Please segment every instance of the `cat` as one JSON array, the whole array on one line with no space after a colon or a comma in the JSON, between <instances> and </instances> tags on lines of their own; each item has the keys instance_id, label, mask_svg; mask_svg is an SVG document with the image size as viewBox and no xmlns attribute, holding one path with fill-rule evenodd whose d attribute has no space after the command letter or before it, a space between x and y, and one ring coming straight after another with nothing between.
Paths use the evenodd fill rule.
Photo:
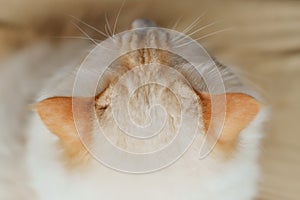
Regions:
<instances>
[{"instance_id":1,"label":"cat","mask_svg":"<svg viewBox=\"0 0 300 200\"><path fill-rule=\"evenodd\" d=\"M66 42L58 46L47 43L40 43L15 56L4 65L13 66L2 73L7 77L0 82L6 84L8 78L14 77L14 81L10 81L19 93L24 93L27 98L38 95L39 99L27 108L33 110L26 120L24 135L26 139L26 151L22 152L20 163L26 162L25 169L28 173L29 199L55 200L82 199L206 199L251 200L257 193L257 184L259 177L259 169L256 161L259 151L259 142L262 135L262 122L266 117L266 110L258 96L248 91L240 78L228 67L214 61L218 71L224 81L226 94L209 93L203 80L186 67L187 61L167 51L150 48L135 50L141 41L172 46L172 41L164 31L149 28L157 26L153 21L137 19L132 24L133 30L137 29L137 32L130 32L119 40L112 38L119 46L129 52L111 64L110 69L104 76L104 83L96 88L95 96L76 97L72 96L74 81L72 74L75 66L82 64L86 53L92 48L84 42ZM174 137L180 123L181 111L185 111L189 121L197 120L196 135L198 139L176 160L163 168L146 173L136 174L102 163L91 152L96 152L102 143L98 143L95 122L101 124L104 134L108 138L118 147L130 152L144 153L162 148L166 140ZM127 120L122 114L127 106L130 111L130 118L138 124L157 123L165 118L165 127L158 132L163 135L150 141L138 140L123 136L126 131L132 131L133 127L115 123L116 117L121 116L120 123ZM16 117L23 115L25 111L17 106L23 106L31 100L21 98L10 101L14 95L12 91L6 89L5 84L1 84L1 91L6 92L6 108L16 109L13 116L8 115L6 110L0 111L5 133L17 131L18 121ZM221 136L208 135L211 123L219 118L212 113L213 98L226 97L226 110L218 110L219 115L226 114ZM203 158L199 160L199 149L207 134L209 139L207 144L217 141L212 151ZM169 89L152 83L134 90L133 85L152 79L166 83ZM152 105L160 104L164 106L165 115L155 109L151 113ZM122 83L118 86L118 82L127 72L132 72ZM115 154L107 150L104 156L114 159ZM94 71L87 71L85 82L89 84L89 77ZM170 72L159 65L168 65L173 73L165 77ZM183 125L185 131L190 129L188 123ZM27 67L20 68L17 63L21 63ZM181 72L181 75L174 74L173 70ZM132 163L123 163L125 168ZM122 104L128 98L129 104ZM83 128L83 135L77 132ZM133 168L141 163L133 163ZM125 126L125 132L119 126ZM114 108L118 112L115 117ZM134 39L137 33L139 39ZM45 65L40 68L35 65ZM76 120L80 125L78 130ZM95 109L95 116L91 113ZM177 143L178 147L184 143ZM116 104L112 103L119 98Z\"/></svg>"}]
</instances>

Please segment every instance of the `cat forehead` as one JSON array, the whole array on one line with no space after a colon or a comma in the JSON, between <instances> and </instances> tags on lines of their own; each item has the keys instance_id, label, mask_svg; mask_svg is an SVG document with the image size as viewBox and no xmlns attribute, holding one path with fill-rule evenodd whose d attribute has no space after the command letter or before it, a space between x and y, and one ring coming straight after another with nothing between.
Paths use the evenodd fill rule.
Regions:
<instances>
[{"instance_id":1,"label":"cat forehead","mask_svg":"<svg viewBox=\"0 0 300 200\"><path fill-rule=\"evenodd\" d=\"M90 92L85 92L86 88L93 88L97 85L95 94L99 94L113 81L120 78L123 74L131 70L136 67L155 63L156 64L168 66L181 73L193 88L198 91L208 91L207 84L212 88L217 87L219 82L215 81L220 76L227 91L234 92L241 92L253 94L253 92L246 88L237 76L228 68L216 62L214 66L209 62L201 63L201 66L196 68L186 59L179 54L170 50L176 48L177 40L181 40L174 35L166 29L156 27L152 20L135 20L132 24L133 29L120 34L115 35L97 46L104 46L109 43L107 47L113 47L113 54L110 54L109 48L102 48L101 54L96 51L92 51L89 55L90 60L95 59L97 62L84 62L79 66L83 82L82 89L78 92L78 96L90 96ZM47 94L43 95L40 99L55 96L69 96L73 95L73 84L78 77L79 72L62 79L57 85L58 81L53 82L52 88L47 90ZM116 55L116 59L108 65L102 65L98 64L98 60L107 60L107 57L114 57L111 55ZM156 70L152 67L148 77L154 77L160 74L163 74L163 70ZM184 51L193 52L194 57L198 57L198 54L189 49L189 45L180 49ZM99 80L99 76L94 71L103 71L98 85L94 80ZM204 72L212 77L208 81L204 81L203 74ZM66 66L67 72L69 69L73 70L72 66ZM87 67L87 63L92 64L92 67ZM163 76L158 80L163 80Z\"/></svg>"}]
</instances>

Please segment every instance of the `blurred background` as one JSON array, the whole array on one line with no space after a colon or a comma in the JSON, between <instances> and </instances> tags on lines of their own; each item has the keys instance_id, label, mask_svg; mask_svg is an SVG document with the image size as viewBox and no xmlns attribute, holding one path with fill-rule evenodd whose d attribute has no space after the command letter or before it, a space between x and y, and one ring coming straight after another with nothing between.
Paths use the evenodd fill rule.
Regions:
<instances>
[{"instance_id":1,"label":"blurred background","mask_svg":"<svg viewBox=\"0 0 300 200\"><path fill-rule=\"evenodd\" d=\"M272 111L270 115L270 119L266 126L265 136L261 149L262 154L260 159L262 170L260 192L258 200L300 200L300 128L299 124L300 112L300 1L294 0L237 0L209 1L189 0L181 1L159 0L126 0L120 14L116 27L117 33L130 27L131 21L136 18L149 18L154 20L163 27L174 28L179 31L185 31L192 27L188 34L200 28L200 30L191 36L196 39L207 48L209 52L225 65L234 66L253 82L265 98ZM92 37L100 40L104 38L89 28L79 23L75 18L79 18L93 26L105 32L105 23L114 24L118 11L122 4L122 0L28 0L24 1L18 0L0 0L0 62L4 61L19 51L33 44L43 40L48 40L54 43L58 43L64 40L80 39L83 34L73 23L79 24ZM201 20L196 20L201 16Z\"/></svg>"}]
</instances>

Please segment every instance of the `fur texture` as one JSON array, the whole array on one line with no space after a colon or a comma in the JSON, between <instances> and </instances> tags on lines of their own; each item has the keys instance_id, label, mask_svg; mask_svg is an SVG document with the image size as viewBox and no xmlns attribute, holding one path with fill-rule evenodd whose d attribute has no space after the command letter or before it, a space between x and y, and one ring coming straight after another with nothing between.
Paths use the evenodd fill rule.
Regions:
<instances>
[{"instance_id":1,"label":"fur texture","mask_svg":"<svg viewBox=\"0 0 300 200\"><path fill-rule=\"evenodd\" d=\"M42 88L50 88L74 70L74 66L79 63L91 46L84 42L66 42L54 45L50 42L40 43L22 51L3 65L11 66L3 69L2 76L6 78L1 79L1 92L5 93L7 100L3 99L6 105L5 109L14 107L15 111L10 110L11 115L6 115L7 111L0 112L3 125L3 138L8 138L7 144L13 144L3 148L10 148L1 152L10 152L0 157L4 160L10 159L14 155L19 154L21 159L15 162L27 163L22 170L22 165L5 166L21 173L8 176L10 180L18 180L23 177L24 181L18 184L30 186L19 194L23 198L48 200L89 199L188 199L210 199L214 200L223 199L233 200L248 199L253 199L257 192L257 183L259 175L257 160L259 149L259 141L262 134L261 126L267 112L262 108L256 118L239 135L237 148L234 154L228 159L220 158L218 152L212 154L204 160L197 160L198 147L202 140L196 141L186 154L177 162L170 167L152 174L138 175L123 174L104 167L94 160L90 161L87 167L69 169L61 158L63 152L61 148L57 146L58 138L48 130L35 113L28 113L24 106L34 102L35 95L43 96ZM18 144L7 133L20 132L26 137L26 150L25 155ZM148 109L149 105L137 97L136 101L142 106L137 110L136 116L141 116L140 110ZM22 93L24 98L15 98L15 94L4 85L15 85L16 92ZM21 198L13 195L12 189L1 193L5 199ZM114 126L109 124L111 115L104 114L105 122L107 130L111 131ZM150 90L155 90L154 94L160 93L161 88L153 86ZM168 112L176 112L176 106L172 106ZM175 100L171 99L163 103L169 105ZM19 125L21 120L27 121L23 127ZM186 92L193 92L190 88L186 87ZM29 177L22 175L28 171ZM203 123L199 131L203 132ZM3 188L10 188L6 183ZM32 57L36 58L35 62L32 62ZM147 89L139 91L143 94ZM10 76L16 79L8 80ZM113 136L115 140L120 138ZM34 192L28 192L31 188ZM149 97L149 93L144 95ZM16 99L12 103L11 99ZM21 62L23 67L19 66ZM24 131L26 125L26 134ZM11 149L15 149L14 153Z\"/></svg>"}]
</instances>

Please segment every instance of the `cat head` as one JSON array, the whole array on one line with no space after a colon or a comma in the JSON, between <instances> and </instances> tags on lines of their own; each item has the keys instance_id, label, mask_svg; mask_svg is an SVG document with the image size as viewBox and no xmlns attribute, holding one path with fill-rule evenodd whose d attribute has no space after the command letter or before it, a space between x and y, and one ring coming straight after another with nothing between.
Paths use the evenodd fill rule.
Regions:
<instances>
[{"instance_id":1,"label":"cat head","mask_svg":"<svg viewBox=\"0 0 300 200\"><path fill-rule=\"evenodd\" d=\"M98 148L103 144L99 138L99 131L118 149L136 154L144 154L161 150L177 137L179 129L187 138L199 135L203 135L209 138L208 143L216 143L215 147L220 154L229 155L235 152L241 131L246 128L259 112L260 104L255 98L246 93L230 91L227 87L238 80L228 69L215 61L216 72L209 69L209 73L221 73L226 89L223 94L215 94L207 90L207 85L201 76L196 75L192 65L188 60L169 51L174 46L179 44L168 32L160 29L142 29L156 26L151 20L137 20L132 23L135 33L129 32L118 38L113 38L113 42L118 43L120 55L109 67L103 75L104 83L99 86L95 95L86 97L66 96L57 96L45 99L36 104L35 110L49 131L58 137L67 159L71 162L75 160L79 164L89 159L89 148ZM140 43L146 43L150 46L158 46L161 48L141 48ZM215 102L223 101L223 105L217 106L213 109ZM213 123L220 124L221 129L214 128ZM183 145L180 140L176 143L178 147ZM202 68L210 68L206 64ZM111 153L107 150L106 154Z\"/></svg>"}]
</instances>

